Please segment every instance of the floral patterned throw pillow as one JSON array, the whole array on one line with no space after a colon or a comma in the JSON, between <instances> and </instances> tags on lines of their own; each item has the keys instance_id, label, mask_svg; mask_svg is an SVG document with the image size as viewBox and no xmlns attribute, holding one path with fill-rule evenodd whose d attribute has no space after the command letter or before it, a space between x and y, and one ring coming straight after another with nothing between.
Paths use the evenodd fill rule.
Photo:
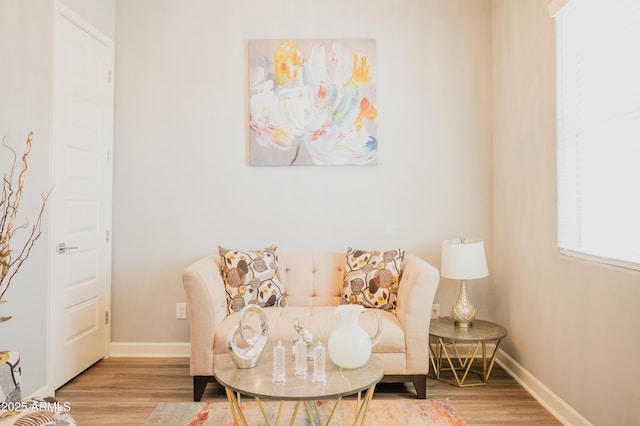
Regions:
<instances>
[{"instance_id":1,"label":"floral patterned throw pillow","mask_svg":"<svg viewBox=\"0 0 640 426\"><path fill-rule=\"evenodd\" d=\"M394 249L383 252L360 250L349 247L346 254L345 277L342 292L341 304L359 304L366 307L377 308L389 311L395 311L397 300L397 295L402 263L405 253L405 249Z\"/></svg>"},{"instance_id":2,"label":"floral patterned throw pillow","mask_svg":"<svg viewBox=\"0 0 640 426\"><path fill-rule=\"evenodd\" d=\"M222 275L225 285L229 313L242 310L247 304L257 304L262 307L285 306L284 289L278 277L278 257L276 245L272 245L262 250L230 250L220 246L219 251L222 263Z\"/></svg>"}]
</instances>

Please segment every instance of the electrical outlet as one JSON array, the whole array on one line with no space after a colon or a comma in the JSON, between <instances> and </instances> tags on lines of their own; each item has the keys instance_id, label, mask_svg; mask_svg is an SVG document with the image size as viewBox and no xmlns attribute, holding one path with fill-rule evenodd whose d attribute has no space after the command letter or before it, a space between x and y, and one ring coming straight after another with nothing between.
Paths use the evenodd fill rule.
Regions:
<instances>
[{"instance_id":1,"label":"electrical outlet","mask_svg":"<svg viewBox=\"0 0 640 426\"><path fill-rule=\"evenodd\" d=\"M187 313L186 303L182 302L184 303L176 303L176 319L186 319Z\"/></svg>"},{"instance_id":2,"label":"electrical outlet","mask_svg":"<svg viewBox=\"0 0 640 426\"><path fill-rule=\"evenodd\" d=\"M439 304L433 304L432 306L431 313L431 319L438 318L440 314L440 309Z\"/></svg>"}]
</instances>

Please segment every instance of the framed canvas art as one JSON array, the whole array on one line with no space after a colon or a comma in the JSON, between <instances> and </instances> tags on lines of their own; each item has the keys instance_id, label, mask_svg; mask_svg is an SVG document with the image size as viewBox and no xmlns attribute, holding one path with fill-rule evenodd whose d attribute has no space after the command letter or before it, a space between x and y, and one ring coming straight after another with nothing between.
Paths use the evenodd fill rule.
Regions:
<instances>
[{"instance_id":1,"label":"framed canvas art","mask_svg":"<svg viewBox=\"0 0 640 426\"><path fill-rule=\"evenodd\" d=\"M311 39L295 40L249 40L249 95L250 165L363 165L376 164L378 152L375 65L375 39L315 40Z\"/></svg>"}]
</instances>

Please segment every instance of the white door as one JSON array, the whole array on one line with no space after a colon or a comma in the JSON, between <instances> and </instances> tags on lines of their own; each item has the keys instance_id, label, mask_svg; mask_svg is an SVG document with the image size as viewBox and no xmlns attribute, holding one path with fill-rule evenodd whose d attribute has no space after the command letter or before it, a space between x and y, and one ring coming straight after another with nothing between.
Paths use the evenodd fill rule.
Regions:
<instances>
[{"instance_id":1,"label":"white door","mask_svg":"<svg viewBox=\"0 0 640 426\"><path fill-rule=\"evenodd\" d=\"M97 361L108 355L110 296L111 245L110 241L112 180L111 155L113 132L113 77L114 47L113 43L56 1L54 52L54 77L52 143L52 245L50 255L50 283L49 384L56 389Z\"/></svg>"}]
</instances>

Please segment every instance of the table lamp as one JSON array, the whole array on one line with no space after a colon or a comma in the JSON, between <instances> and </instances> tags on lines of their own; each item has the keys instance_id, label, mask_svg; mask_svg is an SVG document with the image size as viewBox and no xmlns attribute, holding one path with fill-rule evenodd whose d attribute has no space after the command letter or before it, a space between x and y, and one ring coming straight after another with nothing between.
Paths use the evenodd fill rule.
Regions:
<instances>
[{"instance_id":1,"label":"table lamp","mask_svg":"<svg viewBox=\"0 0 640 426\"><path fill-rule=\"evenodd\" d=\"M455 326L463 328L472 327L473 320L475 319L476 310L469 298L467 290L467 280L472 279L478 279L488 276L488 272L483 241L479 239L461 239L444 240L442 246L441 276L445 278L454 279L459 279L461 284L458 298L451 310L451 317L453 318Z\"/></svg>"}]
</instances>

